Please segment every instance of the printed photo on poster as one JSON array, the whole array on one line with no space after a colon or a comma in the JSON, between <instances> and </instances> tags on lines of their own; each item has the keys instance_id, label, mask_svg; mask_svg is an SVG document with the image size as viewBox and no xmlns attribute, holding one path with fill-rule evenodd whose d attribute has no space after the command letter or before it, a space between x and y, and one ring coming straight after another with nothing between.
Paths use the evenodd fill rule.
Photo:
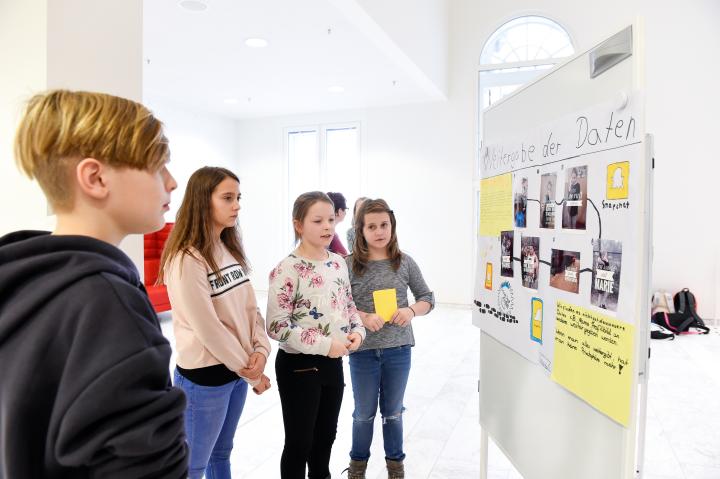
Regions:
<instances>
[{"instance_id":1,"label":"printed photo on poster","mask_svg":"<svg viewBox=\"0 0 720 479\"><path fill-rule=\"evenodd\" d=\"M541 175L540 194L540 227L551 229L555 227L555 201L556 183L557 175L554 173L549 173Z\"/></svg>"},{"instance_id":2,"label":"printed photo on poster","mask_svg":"<svg viewBox=\"0 0 720 479\"><path fill-rule=\"evenodd\" d=\"M535 289L538 289L539 264L539 247L540 237L527 237L523 236L521 239L521 248L522 252L521 256L522 270L522 285L528 288Z\"/></svg>"},{"instance_id":3,"label":"printed photo on poster","mask_svg":"<svg viewBox=\"0 0 720 479\"><path fill-rule=\"evenodd\" d=\"M585 165L566 169L566 179L564 189L563 213L562 226L565 229L575 229L586 230L587 198L587 166Z\"/></svg>"},{"instance_id":4,"label":"printed photo on poster","mask_svg":"<svg viewBox=\"0 0 720 479\"><path fill-rule=\"evenodd\" d=\"M515 222L515 227L526 227L527 200L528 184L528 177L523 177L521 178L516 178L514 200L514 205L513 209Z\"/></svg>"},{"instance_id":5,"label":"printed photo on poster","mask_svg":"<svg viewBox=\"0 0 720 479\"><path fill-rule=\"evenodd\" d=\"M513 261L514 237L514 231L503 231L500 236L501 246L501 276L511 278L514 276Z\"/></svg>"},{"instance_id":6,"label":"printed photo on poster","mask_svg":"<svg viewBox=\"0 0 720 479\"><path fill-rule=\"evenodd\" d=\"M622 245L620 241L602 239L593 239L593 266L591 294L591 304L598 307L611 311L617 311L619 295L622 249Z\"/></svg>"},{"instance_id":7,"label":"printed photo on poster","mask_svg":"<svg viewBox=\"0 0 720 479\"><path fill-rule=\"evenodd\" d=\"M580 256L579 252L555 249L552 249L551 260L550 286L566 291L577 294L579 289Z\"/></svg>"}]
</instances>

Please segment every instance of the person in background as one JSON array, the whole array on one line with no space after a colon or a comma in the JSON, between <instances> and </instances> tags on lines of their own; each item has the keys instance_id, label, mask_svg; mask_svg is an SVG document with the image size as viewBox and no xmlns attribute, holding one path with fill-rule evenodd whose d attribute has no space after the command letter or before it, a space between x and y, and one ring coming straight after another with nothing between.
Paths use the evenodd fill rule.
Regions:
<instances>
[{"instance_id":1,"label":"person in background","mask_svg":"<svg viewBox=\"0 0 720 479\"><path fill-rule=\"evenodd\" d=\"M332 201L335 211L335 227L345 219L347 210L348 210L345 197L341 193L335 192L328 192L327 195ZM342 256L347 256L348 252L342 244L340 239L337 233L335 233L330 244L328 249L333 252Z\"/></svg>"},{"instance_id":2,"label":"person in background","mask_svg":"<svg viewBox=\"0 0 720 479\"><path fill-rule=\"evenodd\" d=\"M347 237L348 253L351 254L353 249L356 235L355 229L357 220L357 213L365 200L369 199L366 197L359 197L354 203L352 223L352 227L348 229L347 233Z\"/></svg>"},{"instance_id":3,"label":"person in background","mask_svg":"<svg viewBox=\"0 0 720 479\"><path fill-rule=\"evenodd\" d=\"M133 261L117 247L127 235L155 232L165 224L164 215L177 184L168 170L169 150L162 124L143 104L101 93L56 90L36 95L28 103L15 138L15 157L21 171L38 182L57 218L54 232L18 231L0 238L0 363L4 367L0 384L0 478L186 478L187 449L183 427L184 393L171 385L168 365L172 354Z\"/></svg>"},{"instance_id":4,"label":"person in background","mask_svg":"<svg viewBox=\"0 0 720 479\"><path fill-rule=\"evenodd\" d=\"M230 455L233 448L233 439L245 402L249 383L258 395L271 385L263 372L270 350L263 317L259 313L253 288L248 278L249 266L237 225L241 197L238 177L228 169L208 166L195 171L189 179L176 221L161 257L159 281L166 283L172 308L173 325L177 350L177 365L174 377L175 385L183 389L188 397L185 423L190 451L189 478L199 479L203 476L214 479L229 479L231 475Z\"/></svg>"},{"instance_id":5,"label":"person in background","mask_svg":"<svg viewBox=\"0 0 720 479\"><path fill-rule=\"evenodd\" d=\"M354 253L346 258L349 271L352 294L368 336L358 351L351 354L349 359L355 407L353 414L352 445L347 479L364 479L373 436L373 426L378 406L381 414L385 458L389 479L404 479L403 421L404 397L411 365L411 348L416 344L411 324L414 318L428 314L434 307L434 295L425 282L419 267L409 255L401 251L397 240L395 215L383 199L366 200L357 214L357 235ZM394 289L398 308L387 322L375 312L374 291ZM408 299L409 288L416 301L411 304Z\"/></svg>"},{"instance_id":6,"label":"person in background","mask_svg":"<svg viewBox=\"0 0 720 479\"><path fill-rule=\"evenodd\" d=\"M309 479L325 479L330 477L329 464L332 446L336 438L337 424L344 388L342 357L359 347L366 334L351 296L347 267L343 258L327 249L334 235L335 206L325 193L317 191L302 194L295 201L292 214L296 240L300 240L297 248L273 269L269 278L267 320L268 335L280 343L275 365L282 410L285 438L280 467L282 479L304 479L307 465Z\"/></svg>"}]
</instances>

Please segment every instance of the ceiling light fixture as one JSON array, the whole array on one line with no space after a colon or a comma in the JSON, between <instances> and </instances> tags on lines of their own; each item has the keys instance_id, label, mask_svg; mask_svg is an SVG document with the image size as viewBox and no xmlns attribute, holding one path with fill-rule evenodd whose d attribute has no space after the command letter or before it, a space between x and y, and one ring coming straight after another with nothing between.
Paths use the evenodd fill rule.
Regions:
<instances>
[{"instance_id":1,"label":"ceiling light fixture","mask_svg":"<svg viewBox=\"0 0 720 479\"><path fill-rule=\"evenodd\" d=\"M260 38L249 38L245 40L245 45L252 48L260 48L267 47L268 45L268 41L264 39Z\"/></svg>"},{"instance_id":2,"label":"ceiling light fixture","mask_svg":"<svg viewBox=\"0 0 720 479\"><path fill-rule=\"evenodd\" d=\"M206 0L179 0L178 4L185 9L194 12L198 12L206 10L208 8Z\"/></svg>"},{"instance_id":3,"label":"ceiling light fixture","mask_svg":"<svg viewBox=\"0 0 720 479\"><path fill-rule=\"evenodd\" d=\"M344 87L335 85L337 86L332 86L328 88L328 91L331 93L342 93L345 91Z\"/></svg>"}]
</instances>

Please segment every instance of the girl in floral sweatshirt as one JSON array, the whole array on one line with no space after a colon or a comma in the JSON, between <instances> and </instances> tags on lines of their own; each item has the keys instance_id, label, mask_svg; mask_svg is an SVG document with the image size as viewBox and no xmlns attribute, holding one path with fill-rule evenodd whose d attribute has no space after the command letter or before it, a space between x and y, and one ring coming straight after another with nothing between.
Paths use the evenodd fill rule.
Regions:
<instances>
[{"instance_id":1,"label":"girl in floral sweatshirt","mask_svg":"<svg viewBox=\"0 0 720 479\"><path fill-rule=\"evenodd\" d=\"M342 257L326 250L334 236L335 214L333 203L327 195L321 192L310 192L298 196L293 208L293 222L296 239L300 240L296 249L271 272L266 323L269 336L280 343L275 365L283 415L285 441L281 461L281 478L286 479L304 479L307 464L309 479L325 479L329 477L329 460L336 433L344 386L342 357L359 348L365 336L365 331L352 299L346 264Z\"/></svg>"}]
</instances>

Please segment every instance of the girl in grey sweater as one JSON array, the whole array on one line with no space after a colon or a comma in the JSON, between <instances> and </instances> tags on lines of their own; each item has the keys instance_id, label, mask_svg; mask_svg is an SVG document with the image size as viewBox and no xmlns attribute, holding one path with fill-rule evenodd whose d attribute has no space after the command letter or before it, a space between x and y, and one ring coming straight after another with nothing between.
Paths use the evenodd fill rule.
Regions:
<instances>
[{"instance_id":1,"label":"girl in grey sweater","mask_svg":"<svg viewBox=\"0 0 720 479\"><path fill-rule=\"evenodd\" d=\"M350 368L355 406L353 416L352 448L350 454L349 479L364 479L373 435L373 421L379 404L383 420L383 439L389 479L404 478L404 461L402 424L403 400L411 364L411 348L415 343L412 328L412 318L426 314L434 307L434 297L424 280L421 271L413 259L399 249L396 233L396 220L393 212L383 199L365 201L357 215L355 225L356 239L354 253L346 258L353 298L367 333L366 339L357 352L350 355ZM398 308L385 320L376 313L373 292L394 289ZM408 300L408 287L416 301L411 304Z\"/></svg>"}]
</instances>

